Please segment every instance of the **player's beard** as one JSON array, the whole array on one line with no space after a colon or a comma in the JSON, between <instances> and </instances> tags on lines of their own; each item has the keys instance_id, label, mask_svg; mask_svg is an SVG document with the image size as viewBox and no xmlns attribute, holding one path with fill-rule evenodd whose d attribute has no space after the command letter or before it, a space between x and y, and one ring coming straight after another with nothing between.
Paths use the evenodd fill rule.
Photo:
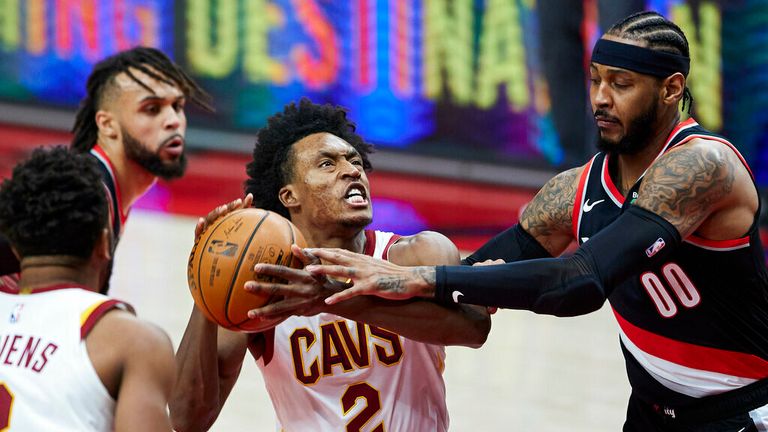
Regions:
<instances>
[{"instance_id":1,"label":"player's beard","mask_svg":"<svg viewBox=\"0 0 768 432\"><path fill-rule=\"evenodd\" d=\"M161 158L160 153L162 146L155 152L149 151L144 143L135 138L123 129L122 133L125 152L128 158L136 163L152 174L163 179L168 180L181 177L185 173L187 162L186 156L183 152L177 159L170 161L165 161Z\"/></svg>"},{"instance_id":2,"label":"player's beard","mask_svg":"<svg viewBox=\"0 0 768 432\"><path fill-rule=\"evenodd\" d=\"M633 155L638 153L646 147L655 132L654 126L657 120L658 110L658 97L657 95L647 109L629 123L625 134L618 142L606 140L600 134L597 146L600 151L608 153L619 154ZM606 115L598 110L595 114Z\"/></svg>"}]
</instances>

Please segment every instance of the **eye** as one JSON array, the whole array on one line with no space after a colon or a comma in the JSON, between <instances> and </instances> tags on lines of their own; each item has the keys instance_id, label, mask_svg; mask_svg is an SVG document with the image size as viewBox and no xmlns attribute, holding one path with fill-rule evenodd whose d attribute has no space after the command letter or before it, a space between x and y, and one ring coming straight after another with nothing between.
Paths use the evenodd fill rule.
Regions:
<instances>
[{"instance_id":1,"label":"eye","mask_svg":"<svg viewBox=\"0 0 768 432\"><path fill-rule=\"evenodd\" d=\"M326 167L333 166L333 165L332 161L328 160L324 160L319 163L319 167Z\"/></svg>"},{"instance_id":2,"label":"eye","mask_svg":"<svg viewBox=\"0 0 768 432\"><path fill-rule=\"evenodd\" d=\"M181 100L177 101L172 104L173 109L177 112L179 112L183 110L185 106L185 101Z\"/></svg>"},{"instance_id":3,"label":"eye","mask_svg":"<svg viewBox=\"0 0 768 432\"><path fill-rule=\"evenodd\" d=\"M631 87L629 86L631 85L617 82L614 82L613 85L614 88L619 89L625 89Z\"/></svg>"},{"instance_id":4,"label":"eye","mask_svg":"<svg viewBox=\"0 0 768 432\"><path fill-rule=\"evenodd\" d=\"M363 162L362 159L358 158L355 158L351 160L350 161L351 164L359 166L363 166Z\"/></svg>"},{"instance_id":5,"label":"eye","mask_svg":"<svg viewBox=\"0 0 768 432\"><path fill-rule=\"evenodd\" d=\"M151 114L157 114L160 112L160 108L159 105L155 104L151 104L144 107L144 111Z\"/></svg>"}]
</instances>

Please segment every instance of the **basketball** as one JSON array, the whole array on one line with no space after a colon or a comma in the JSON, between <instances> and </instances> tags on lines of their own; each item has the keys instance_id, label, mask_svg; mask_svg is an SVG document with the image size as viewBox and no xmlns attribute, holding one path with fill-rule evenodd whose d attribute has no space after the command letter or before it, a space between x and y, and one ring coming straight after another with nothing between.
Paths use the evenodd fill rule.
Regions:
<instances>
[{"instance_id":1,"label":"basketball","mask_svg":"<svg viewBox=\"0 0 768 432\"><path fill-rule=\"evenodd\" d=\"M245 282L251 280L270 281L274 278L261 276L257 278L252 268L258 263L268 263L300 268L301 262L292 255L290 248L293 243L305 248L306 243L301 233L290 221L276 213L261 209L249 208L234 211L216 220L200 235L190 253L188 265L188 278L190 290L197 307L212 321L227 329L246 332L257 331L258 321L251 320L246 316L249 310L263 306L272 300L269 296L250 293L244 289Z\"/></svg>"}]
</instances>

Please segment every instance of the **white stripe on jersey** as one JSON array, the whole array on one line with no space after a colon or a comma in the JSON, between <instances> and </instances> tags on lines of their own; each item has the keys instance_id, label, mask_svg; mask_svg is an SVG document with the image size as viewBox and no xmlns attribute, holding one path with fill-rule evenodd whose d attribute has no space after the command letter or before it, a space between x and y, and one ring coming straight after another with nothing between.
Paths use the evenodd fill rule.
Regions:
<instances>
[{"instance_id":1,"label":"white stripe on jersey","mask_svg":"<svg viewBox=\"0 0 768 432\"><path fill-rule=\"evenodd\" d=\"M755 379L739 377L720 373L691 368L656 357L643 351L633 343L619 327L620 337L626 348L648 373L661 384L672 390L685 395L697 398L722 393L740 388L756 381Z\"/></svg>"}]
</instances>

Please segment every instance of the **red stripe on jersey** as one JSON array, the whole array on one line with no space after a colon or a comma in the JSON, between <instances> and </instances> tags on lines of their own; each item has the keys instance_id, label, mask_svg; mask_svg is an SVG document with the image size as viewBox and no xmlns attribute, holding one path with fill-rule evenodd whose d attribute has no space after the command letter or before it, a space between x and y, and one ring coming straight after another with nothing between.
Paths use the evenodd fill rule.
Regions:
<instances>
[{"instance_id":1,"label":"red stripe on jersey","mask_svg":"<svg viewBox=\"0 0 768 432\"><path fill-rule=\"evenodd\" d=\"M596 157L595 154L585 166L580 178L575 197L572 218L572 228L574 237L578 243L578 234L581 209L584 198L584 193L587 181L593 162Z\"/></svg>"},{"instance_id":2,"label":"red stripe on jersey","mask_svg":"<svg viewBox=\"0 0 768 432\"><path fill-rule=\"evenodd\" d=\"M403 237L394 233L386 245L382 254L382 259L389 261L388 254L389 250L392 245L401 238Z\"/></svg>"},{"instance_id":3,"label":"red stripe on jersey","mask_svg":"<svg viewBox=\"0 0 768 432\"><path fill-rule=\"evenodd\" d=\"M365 235L366 241L363 252L364 255L372 256L375 250L376 242L376 235L374 230L365 230Z\"/></svg>"},{"instance_id":4,"label":"red stripe on jersey","mask_svg":"<svg viewBox=\"0 0 768 432\"><path fill-rule=\"evenodd\" d=\"M690 126L694 126L698 124L692 117L684 121L679 123L675 127L670 133L666 141L661 153L664 153L667 149L671 142L677 135L682 129Z\"/></svg>"},{"instance_id":5,"label":"red stripe on jersey","mask_svg":"<svg viewBox=\"0 0 768 432\"><path fill-rule=\"evenodd\" d=\"M768 361L754 355L750 354L713 348L682 342L655 334L635 326L620 316L618 312L613 310L616 319L625 335L640 349L648 354L685 367L745 378L760 379L768 377Z\"/></svg>"},{"instance_id":6,"label":"red stripe on jersey","mask_svg":"<svg viewBox=\"0 0 768 432\"><path fill-rule=\"evenodd\" d=\"M18 288L19 274L17 273L1 276L0 277L0 292L3 292L11 294L18 294Z\"/></svg>"},{"instance_id":7,"label":"red stripe on jersey","mask_svg":"<svg viewBox=\"0 0 768 432\"><path fill-rule=\"evenodd\" d=\"M115 169L107 153L97 144L92 149L92 151L99 159L105 163L112 178L113 183L115 187L115 198L120 214L121 226L124 226L128 216L123 211L121 191L119 183L116 178ZM117 236L119 233L115 233Z\"/></svg>"},{"instance_id":8,"label":"red stripe on jersey","mask_svg":"<svg viewBox=\"0 0 768 432\"><path fill-rule=\"evenodd\" d=\"M731 250L750 246L750 237L748 236L736 239L724 240L710 240L692 235L685 239L685 241L694 245L711 249L716 249Z\"/></svg>"},{"instance_id":9,"label":"red stripe on jersey","mask_svg":"<svg viewBox=\"0 0 768 432\"><path fill-rule=\"evenodd\" d=\"M606 187L606 192L612 196L613 200L623 206L625 200L624 196L615 185L610 175L609 170L609 158L610 154L605 156L602 169L602 174L603 182Z\"/></svg>"},{"instance_id":10,"label":"red stripe on jersey","mask_svg":"<svg viewBox=\"0 0 768 432\"><path fill-rule=\"evenodd\" d=\"M81 339L85 339L98 321L105 313L115 308L125 307L125 303L113 299L105 301L95 308L81 324Z\"/></svg>"}]
</instances>

